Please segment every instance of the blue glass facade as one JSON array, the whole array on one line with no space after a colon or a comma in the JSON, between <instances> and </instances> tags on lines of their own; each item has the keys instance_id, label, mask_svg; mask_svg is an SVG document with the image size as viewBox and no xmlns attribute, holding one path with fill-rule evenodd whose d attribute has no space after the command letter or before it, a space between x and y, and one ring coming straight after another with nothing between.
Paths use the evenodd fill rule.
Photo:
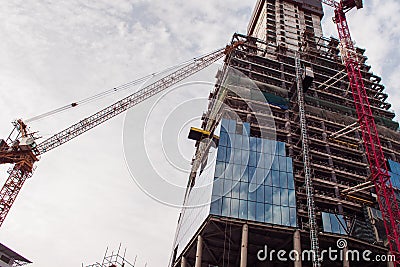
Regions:
<instances>
[{"instance_id":1,"label":"blue glass facade","mask_svg":"<svg viewBox=\"0 0 400 267\"><path fill-rule=\"evenodd\" d=\"M237 125L235 120L223 119L221 124L220 139L217 153L214 183L212 193L211 214L261 222L296 227L296 203L292 165L292 159L286 156L284 143L256 137L249 136L250 127L248 123Z\"/></svg>"},{"instance_id":2,"label":"blue glass facade","mask_svg":"<svg viewBox=\"0 0 400 267\"><path fill-rule=\"evenodd\" d=\"M388 160L389 165L390 169L390 171L389 173L391 177L391 181L393 186L394 187L400 190L400 163L390 160Z\"/></svg>"},{"instance_id":3,"label":"blue glass facade","mask_svg":"<svg viewBox=\"0 0 400 267\"><path fill-rule=\"evenodd\" d=\"M182 210L178 225L177 233L174 244L178 256L205 220L210 214L292 227L296 227L296 202L292 164L292 159L286 156L285 143L250 136L250 127L249 123L237 124L235 120L222 119L219 133L220 139L218 149L211 148L208 154L208 164L205 170L197 171L194 187L189 189L185 198L185 206Z\"/></svg>"},{"instance_id":4,"label":"blue glass facade","mask_svg":"<svg viewBox=\"0 0 400 267\"><path fill-rule=\"evenodd\" d=\"M322 212L322 217L324 232L334 233L338 234L347 235L347 225L344 219L343 215L336 214L324 212Z\"/></svg>"}]
</instances>

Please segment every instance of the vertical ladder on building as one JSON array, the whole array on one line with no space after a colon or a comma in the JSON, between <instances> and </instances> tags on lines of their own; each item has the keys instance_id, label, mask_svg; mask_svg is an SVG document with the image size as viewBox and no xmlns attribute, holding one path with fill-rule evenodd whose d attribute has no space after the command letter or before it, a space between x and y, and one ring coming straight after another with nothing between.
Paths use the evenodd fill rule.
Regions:
<instances>
[{"instance_id":1,"label":"vertical ladder on building","mask_svg":"<svg viewBox=\"0 0 400 267\"><path fill-rule=\"evenodd\" d=\"M297 96L299 112L301 135L302 145L302 149L304 168L305 182L305 186L307 198L307 202L309 222L310 233L311 249L313 252L313 266L317 267L321 266L319 254L318 228L316 221L315 208L313 192L313 188L311 176L311 171L309 155L308 138L306 121L305 112L305 108L303 91L302 78L302 71L300 57L299 52L295 50L295 68L296 76L297 92Z\"/></svg>"}]
</instances>

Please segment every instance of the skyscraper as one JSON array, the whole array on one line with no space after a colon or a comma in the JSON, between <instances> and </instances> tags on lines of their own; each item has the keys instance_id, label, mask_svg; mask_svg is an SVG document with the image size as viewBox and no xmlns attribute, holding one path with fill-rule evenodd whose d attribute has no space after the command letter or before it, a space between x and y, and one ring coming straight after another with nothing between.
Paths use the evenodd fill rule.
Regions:
<instances>
[{"instance_id":1,"label":"skyscraper","mask_svg":"<svg viewBox=\"0 0 400 267\"><path fill-rule=\"evenodd\" d=\"M216 84L210 95L208 110L203 114L202 129L192 129L190 137L196 140L196 152L184 202L185 206L180 214L171 262L171 266L313 266L313 252L323 256L323 251L336 250L333 256L325 254L322 266L387 266L386 261L376 262L376 256L386 256L388 252L384 225L373 186L355 187L367 182L370 174L360 131L357 127L357 116L346 72L340 56L340 47L338 39L323 37L321 28L322 6L319 0L258 0L250 20L247 35L235 34L231 40L241 44L225 61L225 65L217 74ZM395 115L390 108L381 78L371 72L363 49L355 48L360 63L364 82L375 119L392 181L398 195L400 186L400 143L399 124L393 120ZM347 251L358 251L359 257L345 258ZM362 258L362 252L372 251L367 258ZM302 124L302 112L306 124Z\"/></svg>"}]
</instances>

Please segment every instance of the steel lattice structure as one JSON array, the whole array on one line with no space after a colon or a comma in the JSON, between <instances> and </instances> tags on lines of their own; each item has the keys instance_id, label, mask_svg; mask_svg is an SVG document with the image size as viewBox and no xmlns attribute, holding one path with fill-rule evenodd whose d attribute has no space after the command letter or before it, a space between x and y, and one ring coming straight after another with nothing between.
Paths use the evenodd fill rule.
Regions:
<instances>
[{"instance_id":1,"label":"steel lattice structure","mask_svg":"<svg viewBox=\"0 0 400 267\"><path fill-rule=\"evenodd\" d=\"M108 120L127 110L141 102L155 95L207 67L225 55L227 56L242 43L238 42L198 58L178 69L132 94L103 109L56 134L40 143L36 146L32 133L28 133L27 126L22 120L15 121L15 127L9 138L5 141L0 139L0 164L15 164L8 172L9 176L5 183L0 191L0 226L1 226L17 196L26 180L31 177L34 169L34 163L39 160L39 156L73 139ZM15 139L10 137L16 129L18 134Z\"/></svg>"},{"instance_id":2,"label":"steel lattice structure","mask_svg":"<svg viewBox=\"0 0 400 267\"><path fill-rule=\"evenodd\" d=\"M391 253L396 256L396 266L400 266L400 212L393 187L390 178L386 164L374 118L369 102L367 93L364 84L359 63L353 42L350 33L346 17L345 12L355 7L359 8L362 7L361 1L351 0L342 0L340 3L332 0L323 0L322 2L335 8L334 13L334 21L337 26L338 33L342 48L341 54L344 65L345 64L357 113L363 140L364 147L369 164L371 175L370 179L374 184L380 209L381 210Z\"/></svg>"}]
</instances>

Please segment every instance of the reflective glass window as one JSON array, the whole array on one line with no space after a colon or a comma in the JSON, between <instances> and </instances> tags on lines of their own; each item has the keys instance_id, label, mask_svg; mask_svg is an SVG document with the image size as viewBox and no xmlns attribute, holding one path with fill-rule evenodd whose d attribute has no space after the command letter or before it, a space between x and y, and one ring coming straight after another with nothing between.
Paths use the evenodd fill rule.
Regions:
<instances>
[{"instance_id":1,"label":"reflective glass window","mask_svg":"<svg viewBox=\"0 0 400 267\"><path fill-rule=\"evenodd\" d=\"M210 212L210 213L220 215L221 213L222 199L220 198L216 200L215 200L211 203Z\"/></svg>"},{"instance_id":2,"label":"reflective glass window","mask_svg":"<svg viewBox=\"0 0 400 267\"><path fill-rule=\"evenodd\" d=\"M291 189L295 189L294 186L294 180L293 173L287 173L288 183L288 188Z\"/></svg>"},{"instance_id":3,"label":"reflective glass window","mask_svg":"<svg viewBox=\"0 0 400 267\"><path fill-rule=\"evenodd\" d=\"M223 179L219 178L218 178L214 180L213 187L213 195L218 196L223 196Z\"/></svg>"},{"instance_id":4,"label":"reflective glass window","mask_svg":"<svg viewBox=\"0 0 400 267\"><path fill-rule=\"evenodd\" d=\"M240 200L239 203L239 218L244 219L246 219L247 221L248 215L248 202L245 200Z\"/></svg>"},{"instance_id":5,"label":"reflective glass window","mask_svg":"<svg viewBox=\"0 0 400 267\"><path fill-rule=\"evenodd\" d=\"M215 174L214 172L215 177L222 177L224 172L225 167L225 163L221 161L216 161Z\"/></svg>"},{"instance_id":6,"label":"reflective glass window","mask_svg":"<svg viewBox=\"0 0 400 267\"><path fill-rule=\"evenodd\" d=\"M282 219L282 224L286 226L290 226L290 222L289 207L285 207L283 206L281 207Z\"/></svg>"},{"instance_id":7,"label":"reflective glass window","mask_svg":"<svg viewBox=\"0 0 400 267\"><path fill-rule=\"evenodd\" d=\"M257 202L264 203L264 187L263 185L259 185L256 191L256 200Z\"/></svg>"},{"instance_id":8,"label":"reflective glass window","mask_svg":"<svg viewBox=\"0 0 400 267\"><path fill-rule=\"evenodd\" d=\"M249 156L248 165L251 166L255 167L257 164L257 158L256 160L257 155L256 155L257 153L256 152L251 150L249 153Z\"/></svg>"},{"instance_id":9,"label":"reflective glass window","mask_svg":"<svg viewBox=\"0 0 400 267\"><path fill-rule=\"evenodd\" d=\"M332 232L331 224L330 221L330 217L329 213L323 212L322 213L322 220L323 224L324 232Z\"/></svg>"},{"instance_id":10,"label":"reflective glass window","mask_svg":"<svg viewBox=\"0 0 400 267\"><path fill-rule=\"evenodd\" d=\"M224 179L224 190L223 188L225 195L225 196L230 197L231 197L232 187L232 180Z\"/></svg>"},{"instance_id":11,"label":"reflective glass window","mask_svg":"<svg viewBox=\"0 0 400 267\"><path fill-rule=\"evenodd\" d=\"M218 148L217 155L217 159L221 161L225 161L226 159L226 147L222 146L219 146Z\"/></svg>"},{"instance_id":12,"label":"reflective glass window","mask_svg":"<svg viewBox=\"0 0 400 267\"><path fill-rule=\"evenodd\" d=\"M230 216L237 218L239 217L239 199L231 199L231 212Z\"/></svg>"},{"instance_id":13,"label":"reflective glass window","mask_svg":"<svg viewBox=\"0 0 400 267\"><path fill-rule=\"evenodd\" d=\"M256 180L254 181L251 180L255 179L255 167L249 167L248 170L248 176L249 174L248 178L249 182L255 183Z\"/></svg>"},{"instance_id":14,"label":"reflective glass window","mask_svg":"<svg viewBox=\"0 0 400 267\"><path fill-rule=\"evenodd\" d=\"M229 124L228 127L228 132L231 133L235 133L236 131L236 121L233 120L229 120L228 123Z\"/></svg>"},{"instance_id":15,"label":"reflective glass window","mask_svg":"<svg viewBox=\"0 0 400 267\"><path fill-rule=\"evenodd\" d=\"M265 218L264 217L264 211L265 213L264 207L264 203L261 203L257 202L256 205L256 220L260 222L264 222Z\"/></svg>"},{"instance_id":16,"label":"reflective glass window","mask_svg":"<svg viewBox=\"0 0 400 267\"><path fill-rule=\"evenodd\" d=\"M242 136L237 134L235 134L234 148L236 148L241 149L242 147Z\"/></svg>"},{"instance_id":17,"label":"reflective glass window","mask_svg":"<svg viewBox=\"0 0 400 267\"><path fill-rule=\"evenodd\" d=\"M288 171L287 170L287 162L286 158L288 158L283 156L278 156L279 164L279 169L284 172Z\"/></svg>"},{"instance_id":18,"label":"reflective glass window","mask_svg":"<svg viewBox=\"0 0 400 267\"><path fill-rule=\"evenodd\" d=\"M265 204L265 222L268 223L273 223L273 219L272 206L271 204Z\"/></svg>"},{"instance_id":19,"label":"reflective glass window","mask_svg":"<svg viewBox=\"0 0 400 267\"><path fill-rule=\"evenodd\" d=\"M257 150L257 141L255 137L251 137L249 138L250 144L250 150L256 152Z\"/></svg>"},{"instance_id":20,"label":"reflective glass window","mask_svg":"<svg viewBox=\"0 0 400 267\"><path fill-rule=\"evenodd\" d=\"M287 163L286 161L287 172L292 173L293 171L293 165L292 158L290 157L286 157L286 159Z\"/></svg>"},{"instance_id":21,"label":"reflective glass window","mask_svg":"<svg viewBox=\"0 0 400 267\"><path fill-rule=\"evenodd\" d=\"M234 198L239 199L240 191L240 182L236 181L236 183L234 180L233 185L233 187L231 197Z\"/></svg>"},{"instance_id":22,"label":"reflective glass window","mask_svg":"<svg viewBox=\"0 0 400 267\"><path fill-rule=\"evenodd\" d=\"M280 205L280 188L278 187L273 187L273 204L276 205Z\"/></svg>"},{"instance_id":23,"label":"reflective glass window","mask_svg":"<svg viewBox=\"0 0 400 267\"><path fill-rule=\"evenodd\" d=\"M283 188L288 188L288 182L287 173L285 172L280 171L279 173L280 179L280 187Z\"/></svg>"},{"instance_id":24,"label":"reflective glass window","mask_svg":"<svg viewBox=\"0 0 400 267\"><path fill-rule=\"evenodd\" d=\"M250 132L250 124L246 122L244 122L243 125L243 135L245 136L249 136Z\"/></svg>"},{"instance_id":25,"label":"reflective glass window","mask_svg":"<svg viewBox=\"0 0 400 267\"><path fill-rule=\"evenodd\" d=\"M236 164L241 164L241 150L239 149L234 149L233 148L234 155L233 159L234 157L233 163Z\"/></svg>"},{"instance_id":26,"label":"reflective glass window","mask_svg":"<svg viewBox=\"0 0 400 267\"><path fill-rule=\"evenodd\" d=\"M256 218L255 213L256 215L256 202L249 201L248 204L248 219L251 220L255 220Z\"/></svg>"},{"instance_id":27,"label":"reflective glass window","mask_svg":"<svg viewBox=\"0 0 400 267\"><path fill-rule=\"evenodd\" d=\"M240 199L242 199L247 200L248 198L249 183L243 182L241 182L240 185Z\"/></svg>"},{"instance_id":28,"label":"reflective glass window","mask_svg":"<svg viewBox=\"0 0 400 267\"><path fill-rule=\"evenodd\" d=\"M276 187L280 187L280 185L279 172L274 170L271 171L272 179L272 185Z\"/></svg>"},{"instance_id":29,"label":"reflective glass window","mask_svg":"<svg viewBox=\"0 0 400 267\"><path fill-rule=\"evenodd\" d=\"M295 227L296 227L296 209L294 208L290 208L290 226Z\"/></svg>"},{"instance_id":30,"label":"reflective glass window","mask_svg":"<svg viewBox=\"0 0 400 267\"><path fill-rule=\"evenodd\" d=\"M226 130L225 132L224 128L221 128L221 130L219 142L219 146L226 146L228 145L227 138L228 138L227 135Z\"/></svg>"},{"instance_id":31,"label":"reflective glass window","mask_svg":"<svg viewBox=\"0 0 400 267\"><path fill-rule=\"evenodd\" d=\"M241 164L244 165L248 165L249 159L250 154L248 150L242 150L241 153Z\"/></svg>"},{"instance_id":32,"label":"reflective glass window","mask_svg":"<svg viewBox=\"0 0 400 267\"><path fill-rule=\"evenodd\" d=\"M329 214L330 216L330 218L332 230L333 233L340 233L340 226L338 221L335 215L333 214Z\"/></svg>"},{"instance_id":33,"label":"reflective glass window","mask_svg":"<svg viewBox=\"0 0 400 267\"><path fill-rule=\"evenodd\" d=\"M233 167L233 173L232 180L237 181L239 181L241 177L241 165L237 164L234 164Z\"/></svg>"},{"instance_id":34,"label":"reflective glass window","mask_svg":"<svg viewBox=\"0 0 400 267\"><path fill-rule=\"evenodd\" d=\"M288 190L289 196L289 206L292 207L296 207L296 203L295 190Z\"/></svg>"},{"instance_id":35,"label":"reflective glass window","mask_svg":"<svg viewBox=\"0 0 400 267\"><path fill-rule=\"evenodd\" d=\"M230 212L230 200L232 199L225 197L223 197L222 200L222 211L221 215L224 216L229 216Z\"/></svg>"},{"instance_id":36,"label":"reflective glass window","mask_svg":"<svg viewBox=\"0 0 400 267\"><path fill-rule=\"evenodd\" d=\"M272 170L279 170L279 156L275 155L276 156L271 156L273 157L272 162L272 167L271 165Z\"/></svg>"},{"instance_id":37,"label":"reflective glass window","mask_svg":"<svg viewBox=\"0 0 400 267\"><path fill-rule=\"evenodd\" d=\"M281 206L275 205L273 205L273 223L276 224L280 224L282 223L281 216L282 212L281 214Z\"/></svg>"},{"instance_id":38,"label":"reflective glass window","mask_svg":"<svg viewBox=\"0 0 400 267\"><path fill-rule=\"evenodd\" d=\"M289 206L288 191L288 189L282 188L281 189L281 205L284 206Z\"/></svg>"},{"instance_id":39,"label":"reflective glass window","mask_svg":"<svg viewBox=\"0 0 400 267\"><path fill-rule=\"evenodd\" d=\"M273 202L272 187L268 186L265 186L264 191L265 203L269 203L272 204Z\"/></svg>"},{"instance_id":40,"label":"reflective glass window","mask_svg":"<svg viewBox=\"0 0 400 267\"><path fill-rule=\"evenodd\" d=\"M257 150L256 148L257 152L261 152L263 150L262 145L263 147L263 143L261 138L256 138L256 142Z\"/></svg>"}]
</instances>

